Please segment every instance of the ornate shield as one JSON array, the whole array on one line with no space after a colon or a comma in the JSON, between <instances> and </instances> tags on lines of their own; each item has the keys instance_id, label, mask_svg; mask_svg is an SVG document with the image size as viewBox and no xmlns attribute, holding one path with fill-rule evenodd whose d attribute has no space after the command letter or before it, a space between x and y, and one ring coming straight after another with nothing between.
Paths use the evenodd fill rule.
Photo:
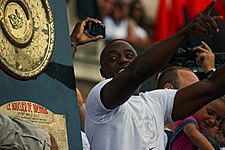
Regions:
<instances>
[{"instance_id":1,"label":"ornate shield","mask_svg":"<svg viewBox=\"0 0 225 150\"><path fill-rule=\"evenodd\" d=\"M51 11L49 4L47 0L0 0L0 22L1 26L0 31L0 65L3 70L9 75L17 79L22 80L27 80L36 78L46 67L49 62L53 52L54 36L54 28L53 19Z\"/></svg>"}]
</instances>

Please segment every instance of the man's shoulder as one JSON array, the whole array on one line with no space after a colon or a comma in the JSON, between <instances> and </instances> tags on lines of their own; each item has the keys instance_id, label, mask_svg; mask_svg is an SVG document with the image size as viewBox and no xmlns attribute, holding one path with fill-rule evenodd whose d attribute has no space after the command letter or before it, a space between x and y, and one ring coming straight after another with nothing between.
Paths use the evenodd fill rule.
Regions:
<instances>
[{"instance_id":1,"label":"man's shoulder","mask_svg":"<svg viewBox=\"0 0 225 150\"><path fill-rule=\"evenodd\" d=\"M93 87L91 91L89 92L86 103L86 110L90 109L93 110L93 105L95 106L99 106L104 107L100 99L100 96L101 90L104 86L106 84L112 80L111 78L109 79L107 79L103 80Z\"/></svg>"},{"instance_id":2,"label":"man's shoulder","mask_svg":"<svg viewBox=\"0 0 225 150\"><path fill-rule=\"evenodd\" d=\"M177 90L173 89L157 89L153 90L140 93L146 96L148 95L149 96L158 96L169 95L173 94L172 95L176 94Z\"/></svg>"},{"instance_id":3,"label":"man's shoulder","mask_svg":"<svg viewBox=\"0 0 225 150\"><path fill-rule=\"evenodd\" d=\"M109 79L105 79L101 81L92 88L89 94L92 93L94 93L101 89L102 87L110 81L113 79L111 78Z\"/></svg>"},{"instance_id":4,"label":"man's shoulder","mask_svg":"<svg viewBox=\"0 0 225 150\"><path fill-rule=\"evenodd\" d=\"M172 108L173 106L173 104L177 90L163 89L158 89L160 90L156 89L158 90L154 90L142 93L139 95L147 102L145 103L155 104L157 104L153 106L163 106L165 108Z\"/></svg>"}]
</instances>

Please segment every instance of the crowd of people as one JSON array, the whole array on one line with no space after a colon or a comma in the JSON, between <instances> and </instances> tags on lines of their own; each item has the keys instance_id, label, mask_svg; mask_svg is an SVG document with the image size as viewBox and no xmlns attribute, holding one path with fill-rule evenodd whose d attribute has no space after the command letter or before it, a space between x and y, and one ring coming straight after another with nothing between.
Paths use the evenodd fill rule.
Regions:
<instances>
[{"instance_id":1,"label":"crowd of people","mask_svg":"<svg viewBox=\"0 0 225 150\"><path fill-rule=\"evenodd\" d=\"M101 16L102 23L106 26L106 35L105 42L107 43L112 40L115 39L123 39L127 41L133 46L135 47L138 53L142 51L145 47L149 46L151 42L151 33L149 29L148 24L145 13L145 8L143 4L142 0L133 0L135 1L127 0L99 0L99 8Z\"/></svg>"},{"instance_id":2,"label":"crowd of people","mask_svg":"<svg viewBox=\"0 0 225 150\"><path fill-rule=\"evenodd\" d=\"M95 86L89 93L86 104L85 121L85 126L84 131L88 139L90 145L90 149L96 150L115 149L157 149L161 150L167 148L180 149L179 144L186 147L182 149L192 149L197 146L204 149L214 149L209 139L204 137L207 135L215 139L216 135L210 134L208 130L212 128L220 133L224 133L224 117L225 117L223 97L225 93L223 76L225 69L223 65L215 70L214 66L213 53L206 43L202 42L202 45L195 48L197 56L197 62L201 64L205 73L209 76L205 79L200 81L192 71L184 68L176 69L182 75L176 75L174 80L172 75L164 75L172 80L171 82L178 82L176 85L164 83L156 90L143 92L139 92L139 88L144 81L155 74L161 71L174 53L176 49L184 43L189 37L199 36L210 37L213 32L220 32L216 22L222 21L223 16L215 16L211 17L210 14L215 4L214 0L208 7L188 24L174 35L163 41L155 43L139 54L136 51L130 41L125 38L113 38L108 41L100 56L100 72L104 80ZM101 35L93 37L89 35L85 32L86 22L103 23L93 18L86 18L78 23L75 27L71 35L71 42L74 43L72 47L75 49L80 45L103 38ZM192 120L181 129L182 137L174 135L177 128L187 120ZM171 122L172 140L166 136L164 130ZM187 147L182 143L184 136L189 143ZM158 81L164 73L163 71L159 76Z\"/></svg>"}]
</instances>

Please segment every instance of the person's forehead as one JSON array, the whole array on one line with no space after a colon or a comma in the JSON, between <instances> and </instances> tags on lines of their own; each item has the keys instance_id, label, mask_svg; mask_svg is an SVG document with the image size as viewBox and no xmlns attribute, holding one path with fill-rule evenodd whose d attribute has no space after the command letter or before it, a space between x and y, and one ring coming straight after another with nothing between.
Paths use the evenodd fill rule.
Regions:
<instances>
[{"instance_id":1,"label":"person's forehead","mask_svg":"<svg viewBox=\"0 0 225 150\"><path fill-rule=\"evenodd\" d=\"M131 45L127 42L123 40L117 40L113 41L112 44L111 42L109 47L114 46L129 46Z\"/></svg>"},{"instance_id":2,"label":"person's forehead","mask_svg":"<svg viewBox=\"0 0 225 150\"><path fill-rule=\"evenodd\" d=\"M107 48L106 51L107 53L111 51L116 51L127 50L134 51L132 52L136 53L135 49L128 43L126 41L118 40L119 41L115 41L111 43L110 44Z\"/></svg>"},{"instance_id":3,"label":"person's forehead","mask_svg":"<svg viewBox=\"0 0 225 150\"><path fill-rule=\"evenodd\" d=\"M215 100L213 101L208 104L208 108L210 108L217 112L217 115L220 116L224 117L225 119L225 103L219 100Z\"/></svg>"}]
</instances>

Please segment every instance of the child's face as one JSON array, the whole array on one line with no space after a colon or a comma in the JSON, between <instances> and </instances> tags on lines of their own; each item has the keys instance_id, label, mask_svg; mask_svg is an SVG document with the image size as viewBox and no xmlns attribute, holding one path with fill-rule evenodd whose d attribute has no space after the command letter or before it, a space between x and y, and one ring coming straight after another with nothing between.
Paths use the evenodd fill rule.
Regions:
<instances>
[{"instance_id":1,"label":"child's face","mask_svg":"<svg viewBox=\"0 0 225 150\"><path fill-rule=\"evenodd\" d=\"M201 130L209 129L215 126L219 126L221 122L225 117L225 104L219 100L215 100L213 101L201 109L193 115L196 119L198 122L199 126Z\"/></svg>"}]
</instances>

